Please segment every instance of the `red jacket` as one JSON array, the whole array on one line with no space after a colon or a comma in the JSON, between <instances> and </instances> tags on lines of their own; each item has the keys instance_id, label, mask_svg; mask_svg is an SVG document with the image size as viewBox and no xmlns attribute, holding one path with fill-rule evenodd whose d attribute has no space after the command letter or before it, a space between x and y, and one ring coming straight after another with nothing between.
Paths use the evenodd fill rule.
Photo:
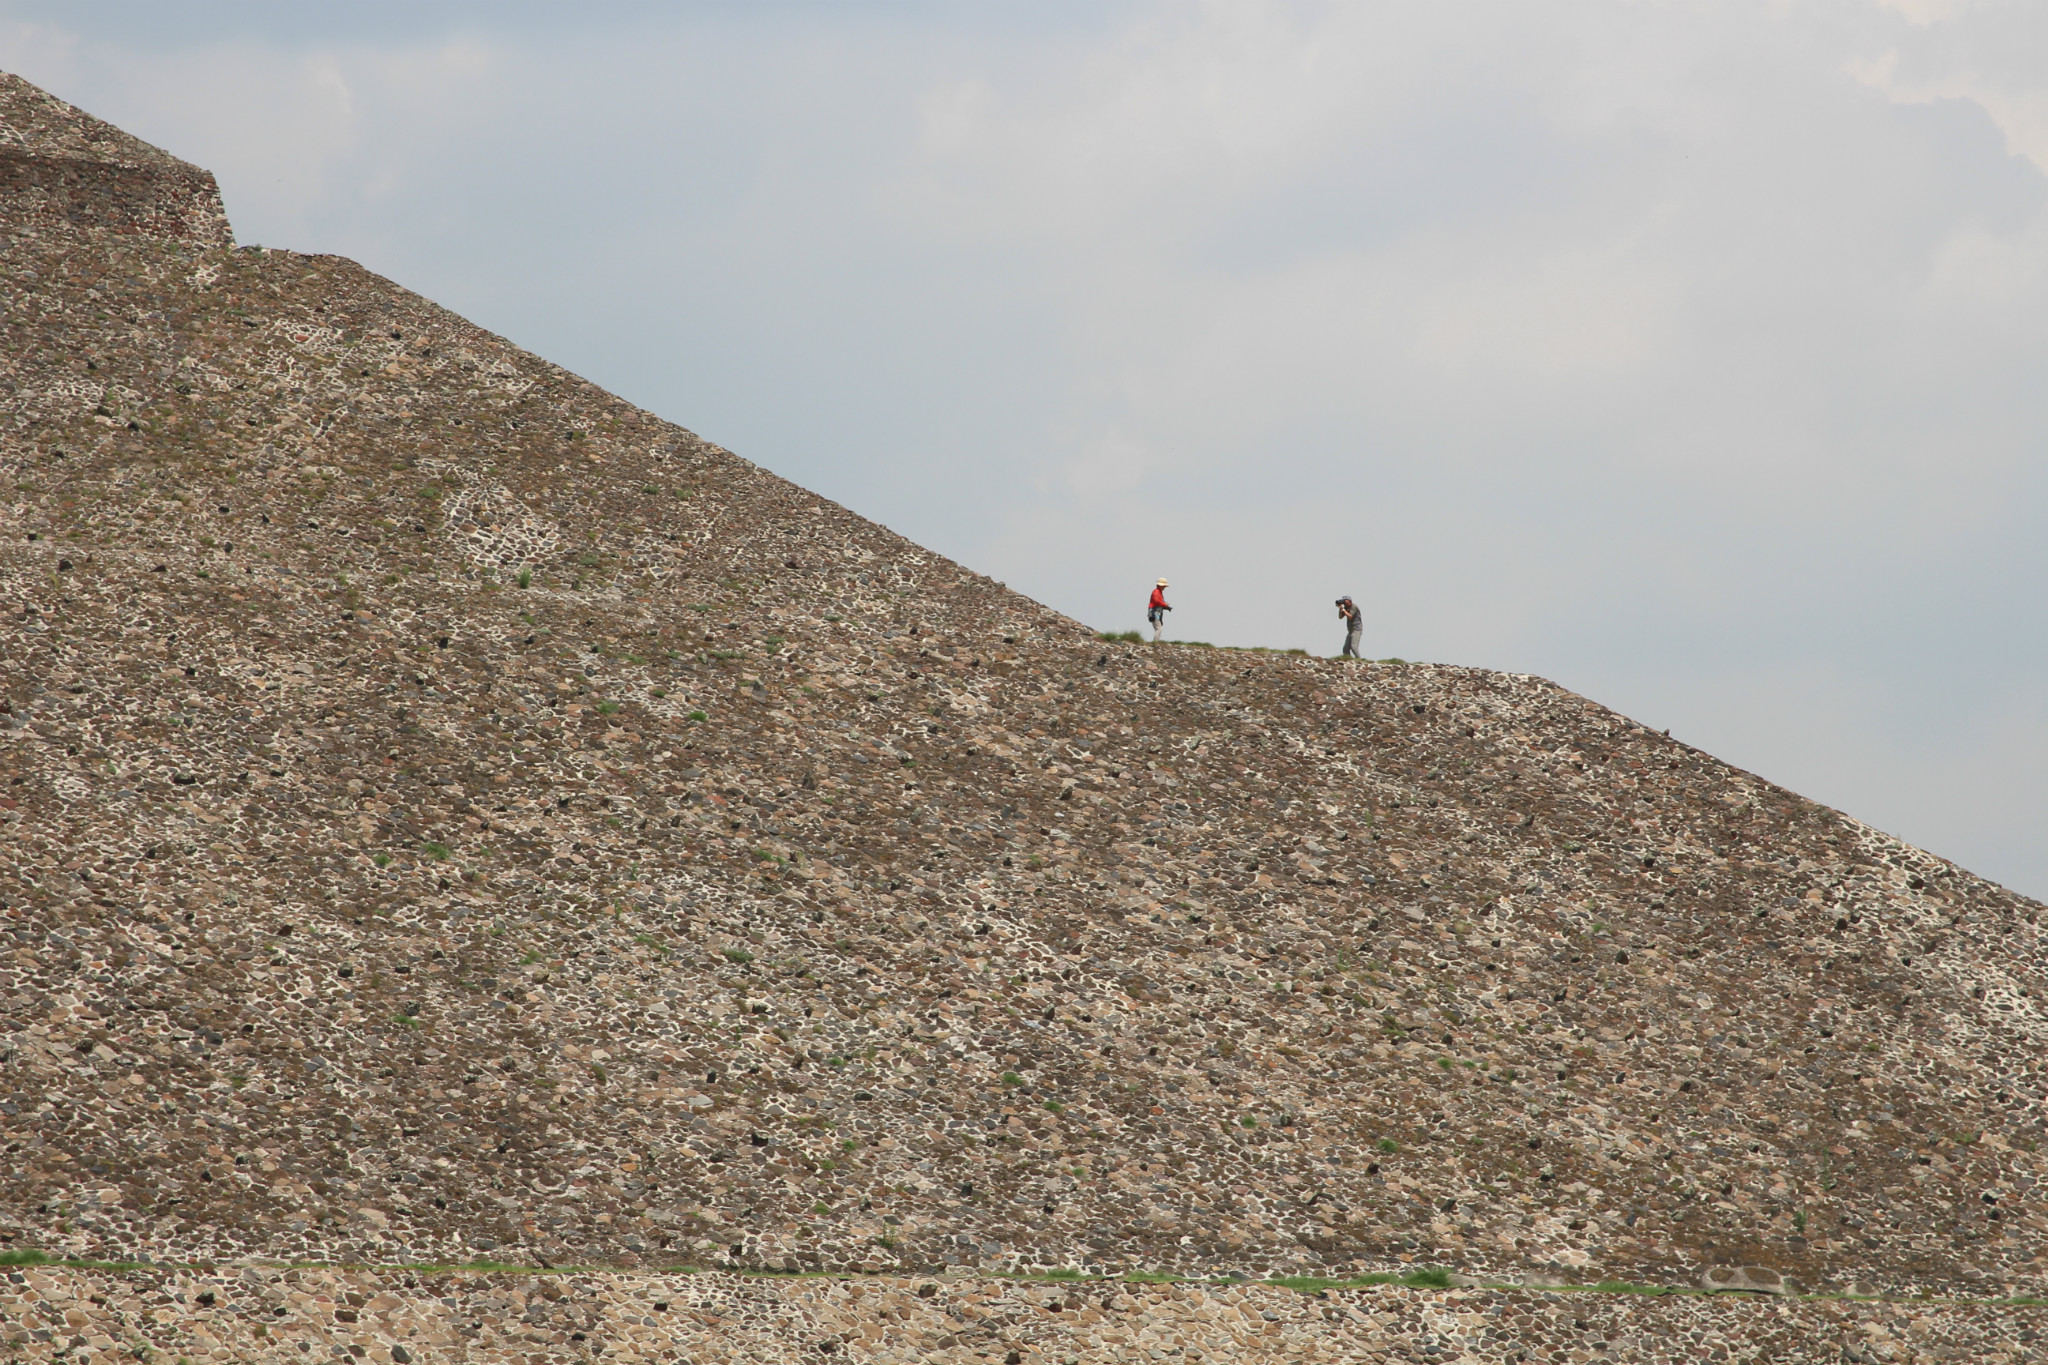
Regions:
<instances>
[{"instance_id":1,"label":"red jacket","mask_svg":"<svg viewBox=\"0 0 2048 1365\"><path fill-rule=\"evenodd\" d=\"M1155 587L1150 598L1148 609L1170 609L1164 597L1164 588Z\"/></svg>"}]
</instances>

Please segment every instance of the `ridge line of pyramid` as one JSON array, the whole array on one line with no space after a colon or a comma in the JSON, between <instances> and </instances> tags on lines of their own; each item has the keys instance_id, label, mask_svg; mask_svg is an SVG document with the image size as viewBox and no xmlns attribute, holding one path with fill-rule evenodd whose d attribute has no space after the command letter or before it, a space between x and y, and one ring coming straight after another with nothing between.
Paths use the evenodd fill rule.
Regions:
<instances>
[{"instance_id":1,"label":"ridge line of pyramid","mask_svg":"<svg viewBox=\"0 0 2048 1365\"><path fill-rule=\"evenodd\" d=\"M82 110L16 74L0 70L0 148L48 158L111 164L131 168L149 165L171 165L200 169L166 150Z\"/></svg>"}]
</instances>

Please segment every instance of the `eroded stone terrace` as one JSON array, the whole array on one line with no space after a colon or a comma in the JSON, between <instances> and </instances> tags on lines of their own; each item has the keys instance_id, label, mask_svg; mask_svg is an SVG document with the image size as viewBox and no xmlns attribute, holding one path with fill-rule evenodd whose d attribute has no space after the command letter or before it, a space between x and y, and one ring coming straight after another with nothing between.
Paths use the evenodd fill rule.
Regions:
<instances>
[{"instance_id":1,"label":"eroded stone terrace","mask_svg":"<svg viewBox=\"0 0 2048 1365\"><path fill-rule=\"evenodd\" d=\"M1 1237L76 1255L826 1267L1338 1272L1435 1262L1475 1273L1690 1280L1705 1263L1760 1262L1819 1285L2019 1291L2040 1286L2040 906L1536 679L1477 670L1117 644L596 389L345 261L35 223L10 230L0 382L0 595L8 649L0 748Z\"/></svg>"}]
</instances>

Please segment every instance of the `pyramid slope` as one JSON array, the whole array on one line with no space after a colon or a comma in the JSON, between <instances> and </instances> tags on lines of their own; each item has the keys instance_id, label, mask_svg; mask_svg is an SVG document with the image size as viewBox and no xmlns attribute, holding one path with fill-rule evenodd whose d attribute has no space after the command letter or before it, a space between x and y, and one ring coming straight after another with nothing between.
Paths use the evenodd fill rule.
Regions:
<instances>
[{"instance_id":1,"label":"pyramid slope","mask_svg":"<svg viewBox=\"0 0 2048 1365\"><path fill-rule=\"evenodd\" d=\"M0 150L58 160L97 162L132 169L148 167L194 169L171 154L69 104L16 75L0 71Z\"/></svg>"},{"instance_id":2,"label":"pyramid slope","mask_svg":"<svg viewBox=\"0 0 2048 1365\"><path fill-rule=\"evenodd\" d=\"M0 1238L73 1254L395 1263L489 1257L578 1263L1345 1273L1421 1261L1471 1272L1692 1280L1706 1264L1759 1262L1818 1285L1854 1279L1893 1289L2040 1285L2041 907L1537 679L1474 669L1103 644L1078 624L641 411L341 259L16 224L4 262L9 420L0 423L0 610L9 649L0 737L0 1140Z\"/></svg>"}]
</instances>

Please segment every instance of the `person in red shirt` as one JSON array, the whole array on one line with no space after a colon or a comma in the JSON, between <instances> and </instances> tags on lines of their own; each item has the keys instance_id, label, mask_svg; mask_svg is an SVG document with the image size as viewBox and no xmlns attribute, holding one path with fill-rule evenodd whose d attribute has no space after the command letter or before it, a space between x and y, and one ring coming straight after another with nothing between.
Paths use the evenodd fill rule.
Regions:
<instances>
[{"instance_id":1,"label":"person in red shirt","mask_svg":"<svg viewBox=\"0 0 2048 1365\"><path fill-rule=\"evenodd\" d=\"M1163 633L1165 614L1173 609L1166 601L1164 591L1169 586L1167 578L1159 578L1149 600L1147 618L1154 631L1153 639L1155 643L1159 642Z\"/></svg>"}]
</instances>

